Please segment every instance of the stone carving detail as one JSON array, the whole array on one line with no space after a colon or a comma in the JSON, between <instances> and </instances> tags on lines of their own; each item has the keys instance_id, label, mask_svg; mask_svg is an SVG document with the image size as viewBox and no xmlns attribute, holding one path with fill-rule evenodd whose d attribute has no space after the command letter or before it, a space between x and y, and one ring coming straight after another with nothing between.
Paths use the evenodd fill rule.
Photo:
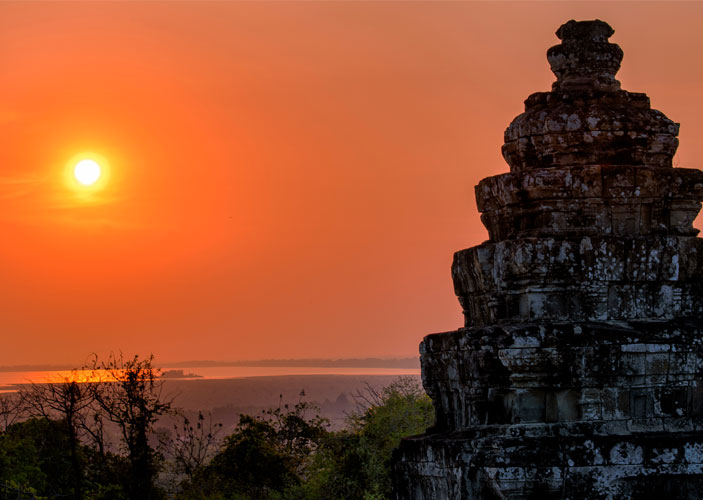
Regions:
<instances>
[{"instance_id":1,"label":"stone carving detail","mask_svg":"<svg viewBox=\"0 0 703 500\"><path fill-rule=\"evenodd\" d=\"M647 95L623 91L615 77L624 53L608 40L614 30L599 20L565 23L556 33L562 42L546 52L556 79L551 91L532 94L525 102L525 111L506 128L503 153L511 172L482 180L476 188L477 205L490 239L481 245L455 253L452 271L455 291L464 312L465 326L457 331L428 335L420 345L424 386L436 406L437 422L425 435L405 440L394 456L394 486L397 500L440 499L628 499L657 498L698 499L703 497L703 244L692 224L703 202L703 171L671 167L680 126L650 107Z\"/></svg>"}]
</instances>

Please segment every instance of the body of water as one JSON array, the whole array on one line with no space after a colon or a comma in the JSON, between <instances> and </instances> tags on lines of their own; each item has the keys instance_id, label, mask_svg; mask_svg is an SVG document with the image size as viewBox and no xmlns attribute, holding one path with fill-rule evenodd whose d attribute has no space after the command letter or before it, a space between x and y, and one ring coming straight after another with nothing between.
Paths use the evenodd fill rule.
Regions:
<instances>
[{"instance_id":1,"label":"body of water","mask_svg":"<svg viewBox=\"0 0 703 500\"><path fill-rule=\"evenodd\" d=\"M297 375L350 375L354 376L377 375L404 376L404 375L419 376L421 370L409 368L378 368L348 367L297 367L227 366L216 367L174 368L166 367L162 368L162 372L173 370L181 370L187 374L193 374L201 376L192 379L225 379L255 377L290 376ZM55 382L74 378L80 381L88 381L92 379L91 372L53 371L9 371L0 373L0 391L5 392L16 390L16 385L31 383ZM187 378L163 379L165 380L183 380Z\"/></svg>"}]
</instances>

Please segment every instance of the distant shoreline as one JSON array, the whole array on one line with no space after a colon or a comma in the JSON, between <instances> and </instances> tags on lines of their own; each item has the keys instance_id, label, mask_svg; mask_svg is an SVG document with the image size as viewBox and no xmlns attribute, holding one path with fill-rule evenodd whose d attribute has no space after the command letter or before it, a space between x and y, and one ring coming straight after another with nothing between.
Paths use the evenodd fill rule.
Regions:
<instances>
[{"instance_id":1,"label":"distant shoreline","mask_svg":"<svg viewBox=\"0 0 703 500\"><path fill-rule=\"evenodd\" d=\"M229 361L195 360L160 364L159 368L187 368L210 367L319 367L352 368L420 368L419 357L407 357L405 358L391 358L387 359L375 358L321 359L317 358L303 359L272 359L241 361ZM0 372L61 371L81 368L69 365L14 365L12 366L0 366Z\"/></svg>"},{"instance_id":2,"label":"distant shoreline","mask_svg":"<svg viewBox=\"0 0 703 500\"><path fill-rule=\"evenodd\" d=\"M165 364L169 367L220 367L235 366L258 367L321 367L354 368L420 368L419 356L416 358L395 358L391 359L371 358L323 359L271 359L247 361L187 361Z\"/></svg>"},{"instance_id":3,"label":"distant shoreline","mask_svg":"<svg viewBox=\"0 0 703 500\"><path fill-rule=\"evenodd\" d=\"M181 369L167 369L163 371L159 379L170 386L176 382L206 384L220 383L224 381L247 380L275 380L308 379L312 380L323 378L335 379L339 378L366 379L381 377L389 378L406 377L420 377L420 368L406 368L310 367L265 367L237 366L233 367L203 367L195 369L196 373L187 373ZM62 380L70 371L57 371L0 372L0 393L16 392L21 386L34 383L39 384L51 381L50 377L54 375L54 380Z\"/></svg>"}]
</instances>

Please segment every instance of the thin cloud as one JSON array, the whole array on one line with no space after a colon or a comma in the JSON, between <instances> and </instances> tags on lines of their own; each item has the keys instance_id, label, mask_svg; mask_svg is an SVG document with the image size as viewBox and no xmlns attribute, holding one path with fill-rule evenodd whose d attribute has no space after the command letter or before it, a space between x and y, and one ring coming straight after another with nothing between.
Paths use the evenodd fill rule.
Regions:
<instances>
[{"instance_id":1,"label":"thin cloud","mask_svg":"<svg viewBox=\"0 0 703 500\"><path fill-rule=\"evenodd\" d=\"M0 177L0 200L5 200L29 197L34 193L38 191L41 186L47 182L47 178L31 177Z\"/></svg>"},{"instance_id":2,"label":"thin cloud","mask_svg":"<svg viewBox=\"0 0 703 500\"><path fill-rule=\"evenodd\" d=\"M0 217L6 220L25 221L35 223L40 220L57 222L63 224L96 225L107 225L124 227L123 220L120 224L105 215L100 211L93 214L83 209L90 208L101 208L124 201L124 198L108 192L84 193L76 192L65 186L53 176L6 176L0 178ZM80 210L80 217L75 214L76 208Z\"/></svg>"}]
</instances>

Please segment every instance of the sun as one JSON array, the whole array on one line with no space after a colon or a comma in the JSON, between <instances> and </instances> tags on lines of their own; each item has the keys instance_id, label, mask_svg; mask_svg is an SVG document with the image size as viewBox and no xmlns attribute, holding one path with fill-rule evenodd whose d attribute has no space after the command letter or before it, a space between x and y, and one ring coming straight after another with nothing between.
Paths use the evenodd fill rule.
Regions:
<instances>
[{"instance_id":1,"label":"sun","mask_svg":"<svg viewBox=\"0 0 703 500\"><path fill-rule=\"evenodd\" d=\"M83 159L76 164L73 170L73 174L76 180L83 186L92 186L100 179L102 172L100 165L95 160L89 159Z\"/></svg>"},{"instance_id":2,"label":"sun","mask_svg":"<svg viewBox=\"0 0 703 500\"><path fill-rule=\"evenodd\" d=\"M64 185L68 188L83 202L89 201L93 202L102 198L95 198L107 188L110 183L112 175L112 170L111 163L106 156L97 153L93 151L84 151L69 158L64 165L62 178L63 177Z\"/></svg>"}]
</instances>

